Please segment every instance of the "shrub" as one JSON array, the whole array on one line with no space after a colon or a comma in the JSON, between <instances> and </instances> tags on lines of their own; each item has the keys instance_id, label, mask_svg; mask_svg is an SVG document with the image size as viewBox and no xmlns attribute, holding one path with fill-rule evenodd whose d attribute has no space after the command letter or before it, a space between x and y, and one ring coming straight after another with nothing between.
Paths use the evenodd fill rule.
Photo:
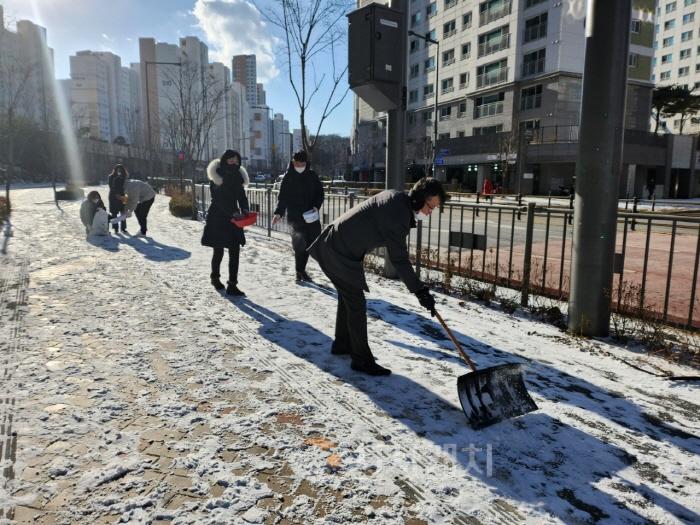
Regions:
<instances>
[{"instance_id":1,"label":"shrub","mask_svg":"<svg viewBox=\"0 0 700 525\"><path fill-rule=\"evenodd\" d=\"M196 211L194 197L192 193L184 192L173 192L170 200L169 207L171 214L177 217L188 218L192 218L196 217Z\"/></svg>"}]
</instances>

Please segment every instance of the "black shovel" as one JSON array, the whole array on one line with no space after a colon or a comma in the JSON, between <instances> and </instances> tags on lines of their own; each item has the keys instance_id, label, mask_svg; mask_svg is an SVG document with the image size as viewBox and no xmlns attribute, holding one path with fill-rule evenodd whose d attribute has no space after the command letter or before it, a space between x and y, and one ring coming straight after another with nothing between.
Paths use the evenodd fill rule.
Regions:
<instances>
[{"instance_id":1,"label":"black shovel","mask_svg":"<svg viewBox=\"0 0 700 525\"><path fill-rule=\"evenodd\" d=\"M531 412L538 408L528 392L523 379L520 364L512 363L500 365L478 370L472 360L468 357L455 337L439 314L435 312L436 317L451 339L464 361L468 364L473 371L459 377L457 382L459 399L470 426L475 429L483 428L504 420Z\"/></svg>"}]
</instances>

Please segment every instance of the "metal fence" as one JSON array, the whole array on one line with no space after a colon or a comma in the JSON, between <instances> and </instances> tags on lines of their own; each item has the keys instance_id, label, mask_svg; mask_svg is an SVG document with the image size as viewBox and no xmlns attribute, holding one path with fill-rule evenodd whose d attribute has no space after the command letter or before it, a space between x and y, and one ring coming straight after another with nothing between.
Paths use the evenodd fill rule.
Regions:
<instances>
[{"instance_id":1,"label":"metal fence","mask_svg":"<svg viewBox=\"0 0 700 525\"><path fill-rule=\"evenodd\" d=\"M568 300L573 229L573 209L538 206L532 202L523 207L515 201L500 203L449 202L410 232L408 240L409 252L417 271L435 272L444 279L457 277L473 279L521 291L521 304L527 304L531 294ZM610 294L613 310L635 316L652 316L662 322L691 329L700 329L700 307L697 303L698 266L700 255L700 218L619 211L614 280ZM284 220L273 227L271 223L279 192L271 188L261 189L250 188L248 194L251 210L259 212L257 226L266 229L270 236L273 231L288 232L288 225ZM328 194L320 211L323 223L330 223L365 197L350 193ZM208 185L195 185L196 201L200 217L204 217L210 201Z\"/></svg>"}]
</instances>

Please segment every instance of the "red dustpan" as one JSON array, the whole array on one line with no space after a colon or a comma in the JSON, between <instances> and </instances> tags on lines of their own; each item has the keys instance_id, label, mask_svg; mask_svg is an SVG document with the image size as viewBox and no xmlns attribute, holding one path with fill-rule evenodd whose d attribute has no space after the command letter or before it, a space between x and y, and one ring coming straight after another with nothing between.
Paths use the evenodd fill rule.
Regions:
<instances>
[{"instance_id":1,"label":"red dustpan","mask_svg":"<svg viewBox=\"0 0 700 525\"><path fill-rule=\"evenodd\" d=\"M242 228L253 225L257 222L257 212L250 212L245 215L235 216L231 219L231 223L235 225L240 228Z\"/></svg>"}]
</instances>

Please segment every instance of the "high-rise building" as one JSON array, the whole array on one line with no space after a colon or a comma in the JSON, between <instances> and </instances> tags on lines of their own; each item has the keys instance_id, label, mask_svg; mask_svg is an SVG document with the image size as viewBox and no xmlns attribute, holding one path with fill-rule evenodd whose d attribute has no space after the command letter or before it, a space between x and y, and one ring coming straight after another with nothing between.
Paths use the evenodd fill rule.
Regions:
<instances>
[{"instance_id":1,"label":"high-rise building","mask_svg":"<svg viewBox=\"0 0 700 525\"><path fill-rule=\"evenodd\" d=\"M262 83L258 83L256 86L257 96L257 104L261 105L265 105L266 103L266 94L264 89L264 85Z\"/></svg>"},{"instance_id":2,"label":"high-rise building","mask_svg":"<svg viewBox=\"0 0 700 525\"><path fill-rule=\"evenodd\" d=\"M11 108L15 115L30 119L43 126L49 126L53 118L53 94L54 70L53 51L47 44L46 29L27 20L21 20L16 23L16 31L6 30L3 9L0 4L0 114L6 114Z\"/></svg>"},{"instance_id":3,"label":"high-rise building","mask_svg":"<svg viewBox=\"0 0 700 525\"><path fill-rule=\"evenodd\" d=\"M272 152L272 145L271 120L269 117L270 108L263 105L252 105L251 110L250 139L250 166L256 171L267 171L271 168Z\"/></svg>"},{"instance_id":4,"label":"high-rise building","mask_svg":"<svg viewBox=\"0 0 700 525\"><path fill-rule=\"evenodd\" d=\"M241 84L246 87L246 95L248 103L252 106L265 103L258 101L257 81L256 60L256 55L235 55L232 60L232 80Z\"/></svg>"},{"instance_id":5,"label":"high-rise building","mask_svg":"<svg viewBox=\"0 0 700 525\"><path fill-rule=\"evenodd\" d=\"M233 119L231 113L231 100L228 93L231 85L230 74L228 67L221 63L216 62L209 65L209 73L211 81L210 85L213 93L217 94L221 91L222 100L221 101L220 114L215 116L210 133L210 147L211 145L210 157L220 156L227 149L236 149L232 142L232 133Z\"/></svg>"},{"instance_id":6,"label":"high-rise building","mask_svg":"<svg viewBox=\"0 0 700 525\"><path fill-rule=\"evenodd\" d=\"M273 144L272 168L276 170L284 170L291 159L291 135L289 131L289 121L284 119L284 115L280 113L275 113L272 123L272 134Z\"/></svg>"},{"instance_id":7,"label":"high-rise building","mask_svg":"<svg viewBox=\"0 0 700 525\"><path fill-rule=\"evenodd\" d=\"M585 3L577 0L414 0L410 3L409 30L439 43L434 44L416 36L410 36L407 47L407 162L428 169L436 152L437 177L460 184L473 191L480 190L484 177L513 191L521 181L514 176L504 177L503 169L514 171L521 137L533 133L535 141L550 134L558 141L577 141L585 47ZM647 131L652 88L651 75L654 0L634 0L625 127L630 129ZM352 141L354 172L359 179L380 180L384 177L386 115L377 113L356 96L354 107ZM530 158L532 177L525 181L523 190L555 191L572 180L576 155L569 154L558 159ZM497 158L506 158L511 166L493 161ZM434 124L437 120L437 147L434 143Z\"/></svg>"},{"instance_id":8,"label":"high-rise building","mask_svg":"<svg viewBox=\"0 0 700 525\"><path fill-rule=\"evenodd\" d=\"M655 26L651 27L639 24L632 24L633 37L653 38L655 50L653 69L653 78L657 86L682 85L692 90L700 88L700 33L697 29L700 18L700 10L695 0L659 0L657 4ZM660 128L666 132L690 134L697 134L700 129L700 119L696 117L685 118L681 129L681 114L663 118Z\"/></svg>"},{"instance_id":9,"label":"high-rise building","mask_svg":"<svg viewBox=\"0 0 700 525\"><path fill-rule=\"evenodd\" d=\"M250 127L251 119L250 108L246 96L246 88L241 84L235 81L231 83L231 87L228 94L232 126L231 147L238 150L243 158L244 164L248 164L250 155L250 144L251 136Z\"/></svg>"}]
</instances>

